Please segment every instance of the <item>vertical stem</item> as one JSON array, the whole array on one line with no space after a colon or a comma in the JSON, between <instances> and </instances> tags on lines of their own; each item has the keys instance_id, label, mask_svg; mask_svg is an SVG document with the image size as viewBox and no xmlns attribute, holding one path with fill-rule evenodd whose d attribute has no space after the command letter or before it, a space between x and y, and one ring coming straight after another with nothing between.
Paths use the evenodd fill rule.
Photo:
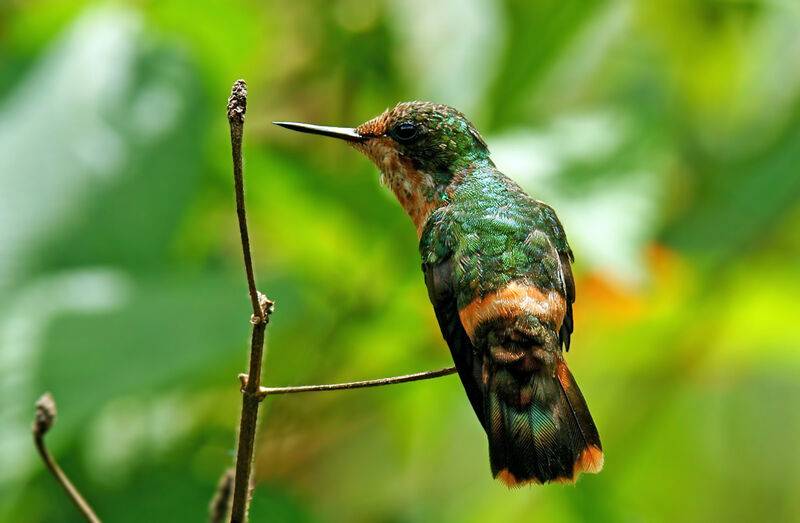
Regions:
<instances>
[{"instance_id":1,"label":"vertical stem","mask_svg":"<svg viewBox=\"0 0 800 523\"><path fill-rule=\"evenodd\" d=\"M253 313L257 317L264 318L260 305L253 271L248 230L247 225L244 196L242 161L242 141L247 99L247 89L245 81L240 79L235 82L232 88L232 92L228 102L227 111L230 126L236 207L247 280Z\"/></svg>"},{"instance_id":2,"label":"vertical stem","mask_svg":"<svg viewBox=\"0 0 800 523\"><path fill-rule=\"evenodd\" d=\"M253 272L245 210L242 168L242 141L247 92L245 80L238 80L234 83L227 108L231 134L235 193L238 220L249 292L253 310L249 368L248 376L242 391L243 395L235 473L233 499L231 509L231 522L238 523L246 521L250 494L250 479L260 398L259 394L265 330L272 304L265 298L260 296L256 288Z\"/></svg>"},{"instance_id":3,"label":"vertical stem","mask_svg":"<svg viewBox=\"0 0 800 523\"><path fill-rule=\"evenodd\" d=\"M260 403L259 390L264 337L266 323L262 321L253 325L253 331L251 339L251 355L248 379L243 391L243 395L235 473L233 503L232 501L231 523L242 523L246 520L250 494L250 480L258 413Z\"/></svg>"}]
</instances>

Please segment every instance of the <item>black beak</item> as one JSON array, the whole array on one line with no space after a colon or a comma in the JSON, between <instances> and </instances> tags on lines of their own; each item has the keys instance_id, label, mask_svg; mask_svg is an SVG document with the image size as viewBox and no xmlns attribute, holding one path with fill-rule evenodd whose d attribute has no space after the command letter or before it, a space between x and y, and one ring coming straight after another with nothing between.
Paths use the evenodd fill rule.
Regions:
<instances>
[{"instance_id":1,"label":"black beak","mask_svg":"<svg viewBox=\"0 0 800 523\"><path fill-rule=\"evenodd\" d=\"M362 141L366 138L361 135L353 128L324 126L292 122L272 122L277 125L292 130L307 133L315 134L342 139L349 141Z\"/></svg>"}]
</instances>

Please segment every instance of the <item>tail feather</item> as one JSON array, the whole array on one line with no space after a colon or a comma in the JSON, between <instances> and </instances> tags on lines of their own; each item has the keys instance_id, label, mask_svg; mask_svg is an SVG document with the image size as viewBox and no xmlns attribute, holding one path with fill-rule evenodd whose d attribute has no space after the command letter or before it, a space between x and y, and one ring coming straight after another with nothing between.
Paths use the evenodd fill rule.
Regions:
<instances>
[{"instance_id":1,"label":"tail feather","mask_svg":"<svg viewBox=\"0 0 800 523\"><path fill-rule=\"evenodd\" d=\"M543 367L524 375L501 368L495 368L488 378L485 399L485 419L489 420L486 427L489 438L490 456L493 475L511 488L529 483L574 482L581 472L597 472L602 468L603 458L599 437L585 401L565 363L559 358L555 377Z\"/></svg>"},{"instance_id":2,"label":"tail feather","mask_svg":"<svg viewBox=\"0 0 800 523\"><path fill-rule=\"evenodd\" d=\"M603 468L603 455L599 435L584 398L565 362L561 359L558 363L558 379L572 415L585 447L576 465L580 472L597 473Z\"/></svg>"}]
</instances>

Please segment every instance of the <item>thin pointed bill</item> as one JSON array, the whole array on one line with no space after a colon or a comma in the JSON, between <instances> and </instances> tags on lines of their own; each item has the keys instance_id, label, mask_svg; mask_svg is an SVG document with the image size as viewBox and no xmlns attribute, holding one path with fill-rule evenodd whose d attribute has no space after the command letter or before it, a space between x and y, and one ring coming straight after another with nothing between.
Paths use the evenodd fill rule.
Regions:
<instances>
[{"instance_id":1,"label":"thin pointed bill","mask_svg":"<svg viewBox=\"0 0 800 523\"><path fill-rule=\"evenodd\" d=\"M343 139L349 141L361 141L366 138L361 135L353 128L339 127L323 126L310 124L291 122L273 122L274 124L291 130Z\"/></svg>"}]
</instances>

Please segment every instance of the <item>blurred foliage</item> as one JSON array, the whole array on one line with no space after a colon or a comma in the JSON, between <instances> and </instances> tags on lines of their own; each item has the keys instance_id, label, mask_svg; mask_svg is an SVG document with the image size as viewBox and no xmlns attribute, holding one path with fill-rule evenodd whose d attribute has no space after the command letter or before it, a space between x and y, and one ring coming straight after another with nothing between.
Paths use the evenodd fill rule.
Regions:
<instances>
[{"instance_id":1,"label":"blurred foliage","mask_svg":"<svg viewBox=\"0 0 800 523\"><path fill-rule=\"evenodd\" d=\"M265 402L256 465L253 521L797 521L800 517L800 323L800 31L800 4L793 1L690 0L579 2L502 0L268 1L174 0L104 3L70 0L35 0L0 4L0 521L79 521L78 516L35 457L29 431L35 398L51 389L61 412L49 441L54 453L102 517L110 521L202 521L218 478L231 462L240 401L235 376L245 367L249 312L233 209L225 102L234 79L247 78L250 98L245 144L247 192L259 287L278 303L269 331L265 378L270 385L318 383L385 376L443 366L450 361L422 283L414 230L368 161L339 143L280 131L272 119L354 126L401 100L428 99L457 106L484 132L499 167L559 211L577 255L576 331L568 360L592 408L606 451L606 470L571 487L550 486L510 491L490 479L485 438L455 377L373 390L277 397Z\"/></svg>"}]
</instances>

